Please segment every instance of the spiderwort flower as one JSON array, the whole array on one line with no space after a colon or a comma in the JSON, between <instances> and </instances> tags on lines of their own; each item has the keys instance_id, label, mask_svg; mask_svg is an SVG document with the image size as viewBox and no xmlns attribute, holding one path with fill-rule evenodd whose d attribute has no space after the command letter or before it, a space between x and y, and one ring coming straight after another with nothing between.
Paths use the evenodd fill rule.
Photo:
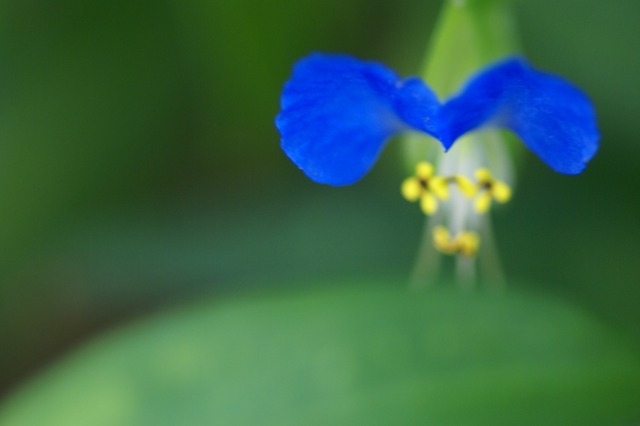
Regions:
<instances>
[{"instance_id":1,"label":"spiderwort flower","mask_svg":"<svg viewBox=\"0 0 640 426\"><path fill-rule=\"evenodd\" d=\"M390 137L405 131L420 132L438 140L447 153L459 139L474 144L485 129L500 129L512 132L533 152L555 171L565 174L579 174L597 151L599 136L593 106L581 91L563 79L534 69L521 57L509 57L489 65L470 77L459 93L441 103L430 87L417 77L403 79L380 63L363 61L344 55L313 54L298 61L281 97L281 110L276 120L284 152L307 176L316 182L333 185L347 185L359 180L370 170ZM450 157L453 161L439 163L437 172L433 165L423 162L418 163L415 176L407 178L400 189L408 201L420 201L422 211L429 216L437 212L438 200L449 202L450 219L437 221L433 229L433 246L443 253L473 256L481 243L478 234L465 228L479 229L481 221L472 215L488 211L492 200L503 203L511 198L511 189L502 177L495 179L487 167L486 155L477 155L478 147ZM466 208L460 200L475 198L473 209ZM457 187L459 192L450 198L449 185ZM441 225L447 221L452 225L453 233ZM471 180L474 170L476 182Z\"/></svg>"},{"instance_id":2,"label":"spiderwort flower","mask_svg":"<svg viewBox=\"0 0 640 426\"><path fill-rule=\"evenodd\" d=\"M597 150L599 137L593 107L581 91L558 77L535 70L523 58L511 57L489 66L472 76L459 94L441 104L431 89L418 78L401 79L392 71L378 63L361 61L344 55L313 54L298 61L291 79L286 83L281 99L281 111L275 122L281 134L281 146L290 159L314 181L334 185L346 185L357 181L370 170L388 139L399 132L412 130L427 133L441 142L445 150L449 150L457 139L468 132L483 127L495 127L507 129L519 136L526 146L558 173L579 174Z\"/></svg>"}]
</instances>

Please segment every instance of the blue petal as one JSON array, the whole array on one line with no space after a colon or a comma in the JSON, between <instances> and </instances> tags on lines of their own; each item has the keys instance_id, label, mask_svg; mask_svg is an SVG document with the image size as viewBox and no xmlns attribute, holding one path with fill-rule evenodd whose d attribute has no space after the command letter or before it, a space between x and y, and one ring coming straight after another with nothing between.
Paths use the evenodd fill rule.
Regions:
<instances>
[{"instance_id":1,"label":"blue petal","mask_svg":"<svg viewBox=\"0 0 640 426\"><path fill-rule=\"evenodd\" d=\"M361 61L348 56L338 55L313 54L299 61L295 67L292 78L286 83L281 99L281 111L276 120L276 125L281 135L281 146L290 159L314 181L335 185L344 185L352 183L366 174L375 162L389 137L403 130L411 128L433 133L433 119L439 106L437 99L431 90L417 78L402 80L392 71L378 63Z\"/></svg>"},{"instance_id":2,"label":"blue petal","mask_svg":"<svg viewBox=\"0 0 640 426\"><path fill-rule=\"evenodd\" d=\"M561 78L535 70L521 58L509 58L478 73L469 81L461 93L444 104L439 115L438 137L447 149L464 133L484 125L493 125L511 130L520 137L527 146L552 168L560 173L579 174L597 150L599 137L594 110L590 102L582 92Z\"/></svg>"}]
</instances>

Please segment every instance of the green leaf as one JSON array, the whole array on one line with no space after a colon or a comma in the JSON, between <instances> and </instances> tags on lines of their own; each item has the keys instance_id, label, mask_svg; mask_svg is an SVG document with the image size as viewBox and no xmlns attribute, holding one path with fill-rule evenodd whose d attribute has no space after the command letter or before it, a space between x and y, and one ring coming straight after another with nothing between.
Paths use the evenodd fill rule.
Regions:
<instances>
[{"instance_id":1,"label":"green leaf","mask_svg":"<svg viewBox=\"0 0 640 426\"><path fill-rule=\"evenodd\" d=\"M162 314L88 344L16 393L0 410L0 423L4 426L55 425L328 425L378 424L497 425L588 425L617 424L640 419L637 397L640 391L640 357L630 343L580 310L555 298L526 294L492 295L464 295L453 291L411 292L402 287L369 283L226 298Z\"/></svg>"}]
</instances>

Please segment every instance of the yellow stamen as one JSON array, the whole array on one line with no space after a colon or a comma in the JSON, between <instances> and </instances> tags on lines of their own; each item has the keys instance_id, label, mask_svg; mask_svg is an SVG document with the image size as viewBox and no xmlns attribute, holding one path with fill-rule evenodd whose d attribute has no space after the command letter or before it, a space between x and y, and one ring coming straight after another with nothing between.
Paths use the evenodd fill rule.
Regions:
<instances>
[{"instance_id":1,"label":"yellow stamen","mask_svg":"<svg viewBox=\"0 0 640 426\"><path fill-rule=\"evenodd\" d=\"M462 231L457 238L458 250L462 255L470 257L475 255L478 250L480 241L478 236L475 232Z\"/></svg>"},{"instance_id":2,"label":"yellow stamen","mask_svg":"<svg viewBox=\"0 0 640 426\"><path fill-rule=\"evenodd\" d=\"M443 253L448 254L455 254L456 250L455 246L452 242L450 234L447 228L443 226L436 226L433 231L433 243L436 249Z\"/></svg>"},{"instance_id":3,"label":"yellow stamen","mask_svg":"<svg viewBox=\"0 0 640 426\"><path fill-rule=\"evenodd\" d=\"M432 164L425 162L419 162L416 167L416 174L408 178L402 183L401 190L403 197L411 202L420 201L421 210L427 215L433 214L437 211L438 205L438 198L445 200L449 198L447 179L440 176L434 176L434 168Z\"/></svg>"},{"instance_id":4,"label":"yellow stamen","mask_svg":"<svg viewBox=\"0 0 640 426\"><path fill-rule=\"evenodd\" d=\"M436 176L431 178L429 182L429 187L436 196L443 200L447 200L449 197L449 193L447 179L440 177Z\"/></svg>"},{"instance_id":5,"label":"yellow stamen","mask_svg":"<svg viewBox=\"0 0 640 426\"><path fill-rule=\"evenodd\" d=\"M426 215L430 215L434 214L437 210L438 204L436 197L430 193L425 191L422 195L420 199L420 205L421 209Z\"/></svg>"},{"instance_id":6,"label":"yellow stamen","mask_svg":"<svg viewBox=\"0 0 640 426\"><path fill-rule=\"evenodd\" d=\"M450 196L449 183L455 184L464 196L471 198L475 197L474 208L477 213L485 213L490 209L492 199L503 204L511 198L511 188L505 183L495 179L487 168L476 169L475 176L478 182L474 183L468 178L461 175L456 175L447 177L434 175L435 170L433 165L427 162L421 162L416 165L415 175L406 179L402 184L401 191L404 198L411 202L420 201L421 210L428 215L434 214L438 208L438 200L448 200Z\"/></svg>"},{"instance_id":7,"label":"yellow stamen","mask_svg":"<svg viewBox=\"0 0 640 426\"><path fill-rule=\"evenodd\" d=\"M477 184L477 190L479 194L476 199L474 205L476 212L480 213L484 213L489 210L492 199L500 203L506 203L511 197L511 189L507 184L501 181L494 179L490 171L485 168L480 168L475 172L475 176L478 181Z\"/></svg>"},{"instance_id":8,"label":"yellow stamen","mask_svg":"<svg viewBox=\"0 0 640 426\"><path fill-rule=\"evenodd\" d=\"M475 211L480 214L485 213L489 210L491 203L491 195L488 191L484 191L475 199L474 206Z\"/></svg>"},{"instance_id":9,"label":"yellow stamen","mask_svg":"<svg viewBox=\"0 0 640 426\"><path fill-rule=\"evenodd\" d=\"M414 202L418 200L422 192L422 188L419 179L415 177L410 177L405 180L402 185L401 190L403 196L406 200L410 202Z\"/></svg>"},{"instance_id":10,"label":"yellow stamen","mask_svg":"<svg viewBox=\"0 0 640 426\"><path fill-rule=\"evenodd\" d=\"M493 178L491 172L486 168L481 168L476 170L475 175L476 179L480 182L488 182L493 180Z\"/></svg>"},{"instance_id":11,"label":"yellow stamen","mask_svg":"<svg viewBox=\"0 0 640 426\"><path fill-rule=\"evenodd\" d=\"M493 187L492 188L493 196L495 200L501 203L506 203L511 197L511 190L509 186L502 182L498 181L494 181Z\"/></svg>"},{"instance_id":12,"label":"yellow stamen","mask_svg":"<svg viewBox=\"0 0 640 426\"><path fill-rule=\"evenodd\" d=\"M442 226L436 226L433 231L433 243L436 249L442 253L451 255L456 254L460 254L469 257L473 256L478 252L480 241L479 237L476 233L468 231L461 231L456 237L452 238L448 230Z\"/></svg>"},{"instance_id":13,"label":"yellow stamen","mask_svg":"<svg viewBox=\"0 0 640 426\"><path fill-rule=\"evenodd\" d=\"M472 197L476 195L477 191L476 187L471 180L461 175L457 175L452 178L452 181L456 183L458 187L463 194L468 197Z\"/></svg>"},{"instance_id":14,"label":"yellow stamen","mask_svg":"<svg viewBox=\"0 0 640 426\"><path fill-rule=\"evenodd\" d=\"M431 178L433 175L434 169L433 165L427 162L421 162L417 164L416 169L416 175L418 178L427 179Z\"/></svg>"}]
</instances>

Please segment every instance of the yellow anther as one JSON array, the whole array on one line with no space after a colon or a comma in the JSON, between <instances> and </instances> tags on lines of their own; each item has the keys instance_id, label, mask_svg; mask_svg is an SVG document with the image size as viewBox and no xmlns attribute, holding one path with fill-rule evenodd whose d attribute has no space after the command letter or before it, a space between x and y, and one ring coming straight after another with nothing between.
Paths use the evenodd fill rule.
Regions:
<instances>
[{"instance_id":1,"label":"yellow anther","mask_svg":"<svg viewBox=\"0 0 640 426\"><path fill-rule=\"evenodd\" d=\"M451 177L452 181L456 183L458 187L463 194L468 197L474 197L477 192L477 188L475 184L471 180L464 176L458 175Z\"/></svg>"},{"instance_id":2,"label":"yellow anther","mask_svg":"<svg viewBox=\"0 0 640 426\"><path fill-rule=\"evenodd\" d=\"M438 203L437 198L429 192L424 192L420 199L420 207L424 214L429 215L433 214L437 211Z\"/></svg>"},{"instance_id":3,"label":"yellow anther","mask_svg":"<svg viewBox=\"0 0 640 426\"><path fill-rule=\"evenodd\" d=\"M429 187L434 194L438 197L443 200L447 200L449 197L448 183L446 178L437 176L431 178Z\"/></svg>"},{"instance_id":4,"label":"yellow anther","mask_svg":"<svg viewBox=\"0 0 640 426\"><path fill-rule=\"evenodd\" d=\"M432 215L438 210L438 200L448 200L450 195L449 188L450 183L454 183L465 196L471 198L475 197L474 206L475 212L484 213L490 209L492 199L503 204L511 198L511 188L505 183L495 179L487 168L480 168L475 172L476 184L465 176L457 175L447 177L434 175L434 165L427 162L419 162L416 167L415 175L406 179L402 184L401 191L404 198L411 202L420 201L421 210L427 215Z\"/></svg>"},{"instance_id":5,"label":"yellow anther","mask_svg":"<svg viewBox=\"0 0 640 426\"><path fill-rule=\"evenodd\" d=\"M480 182L487 182L493 180L493 178L491 172L486 168L481 168L476 170L475 175L476 179Z\"/></svg>"},{"instance_id":6,"label":"yellow anther","mask_svg":"<svg viewBox=\"0 0 640 426\"><path fill-rule=\"evenodd\" d=\"M433 165L427 162L421 162L417 164L416 169L416 176L421 179L428 179L432 177L433 176L433 172L434 170Z\"/></svg>"},{"instance_id":7,"label":"yellow anther","mask_svg":"<svg viewBox=\"0 0 640 426\"><path fill-rule=\"evenodd\" d=\"M475 232L464 231L459 234L457 238L458 250L462 255L470 257L475 255L477 252L479 247L480 241L479 237Z\"/></svg>"},{"instance_id":8,"label":"yellow anther","mask_svg":"<svg viewBox=\"0 0 640 426\"><path fill-rule=\"evenodd\" d=\"M478 250L480 242L479 237L476 233L468 231L461 231L456 237L452 238L448 230L442 226L436 226L433 231L433 243L436 249L445 254L453 255L454 254L460 254L469 257L474 256Z\"/></svg>"},{"instance_id":9,"label":"yellow anther","mask_svg":"<svg viewBox=\"0 0 640 426\"><path fill-rule=\"evenodd\" d=\"M447 228L443 226L436 226L433 231L433 243L436 249L443 253L448 254L455 254L456 248L452 241L450 234Z\"/></svg>"},{"instance_id":10,"label":"yellow anther","mask_svg":"<svg viewBox=\"0 0 640 426\"><path fill-rule=\"evenodd\" d=\"M489 210L491 203L491 195L488 191L484 191L477 196L474 203L474 208L476 212L481 214L485 213Z\"/></svg>"},{"instance_id":11,"label":"yellow anther","mask_svg":"<svg viewBox=\"0 0 640 426\"><path fill-rule=\"evenodd\" d=\"M402 184L401 191L404 198L411 202L417 201L422 193L422 188L420 184L420 180L416 177L412 177L405 180Z\"/></svg>"},{"instance_id":12,"label":"yellow anther","mask_svg":"<svg viewBox=\"0 0 640 426\"><path fill-rule=\"evenodd\" d=\"M402 183L401 190L403 197L409 201L414 202L420 200L420 205L421 209L426 215L430 215L436 212L438 207L438 198L444 200L448 199L449 195L446 178L438 176L434 176L434 168L432 164L425 162L419 162L416 167L416 172L415 176L409 177Z\"/></svg>"},{"instance_id":13,"label":"yellow anther","mask_svg":"<svg viewBox=\"0 0 640 426\"><path fill-rule=\"evenodd\" d=\"M485 168L481 168L476 171L475 176L477 180L477 186L476 186L478 194L474 204L475 211L479 213L484 213L488 211L490 207L492 198L493 199L500 203L506 203L511 197L511 189L507 184L501 181L494 179L490 171Z\"/></svg>"},{"instance_id":14,"label":"yellow anther","mask_svg":"<svg viewBox=\"0 0 640 426\"><path fill-rule=\"evenodd\" d=\"M497 201L501 203L505 203L509 201L511 197L511 190L509 186L504 183L499 181L495 181L493 187L493 196Z\"/></svg>"}]
</instances>

